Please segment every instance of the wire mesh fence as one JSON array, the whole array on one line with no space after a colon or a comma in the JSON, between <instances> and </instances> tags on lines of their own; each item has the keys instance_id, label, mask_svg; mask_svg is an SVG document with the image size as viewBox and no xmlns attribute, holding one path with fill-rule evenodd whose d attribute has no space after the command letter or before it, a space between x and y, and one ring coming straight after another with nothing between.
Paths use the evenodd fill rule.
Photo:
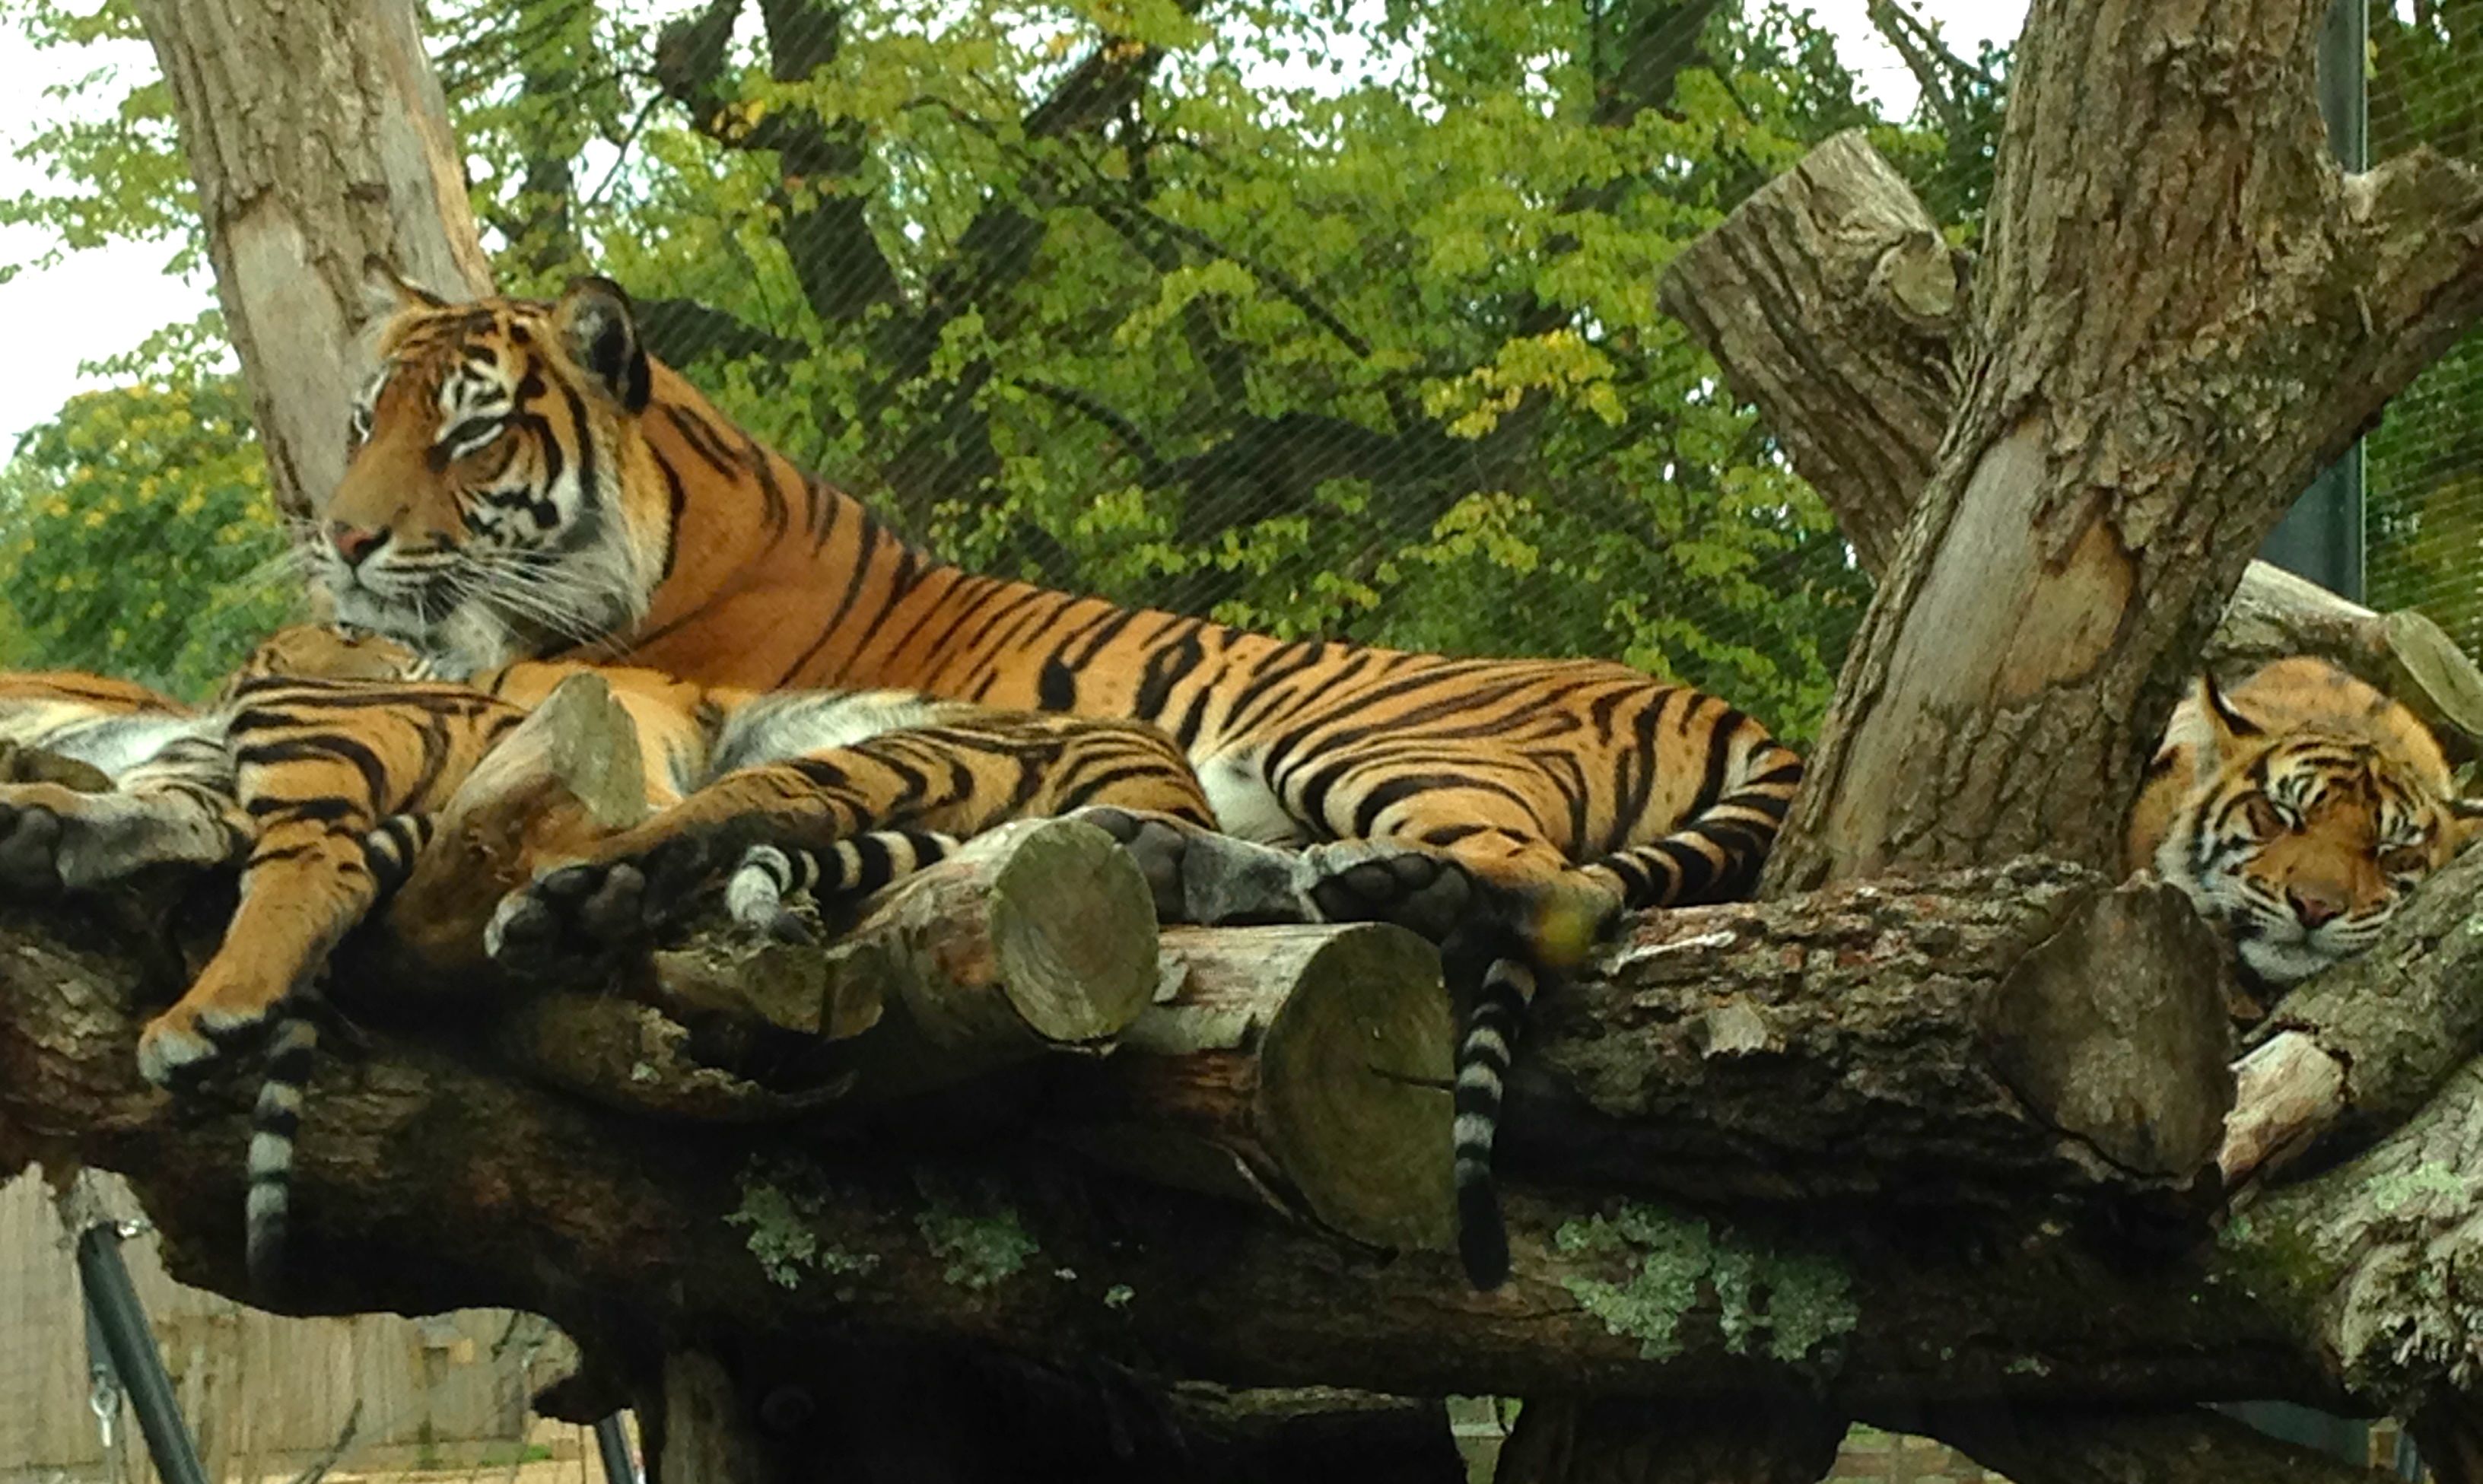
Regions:
<instances>
[{"instance_id":1,"label":"wire mesh fence","mask_svg":"<svg viewBox=\"0 0 2483 1484\"><path fill-rule=\"evenodd\" d=\"M2007 53L1880 2L1840 31L1788 6L1673 0L1516 6L1502 0L1269 0L1210 10L1191 0L1055 10L966 0L927 8L886 0L433 0L432 53L467 152L473 200L505 289L547 294L574 272L606 273L637 299L648 342L757 434L876 506L900 529L968 566L1271 630L1476 653L1610 655L1717 690L1799 741L1814 730L1870 589L1823 507L1653 295L1669 258L1822 138L1862 126L1961 244L1978 237L2008 81ZM212 314L138 347L96 344L106 382L34 431L0 482L0 663L94 666L200 691L293 601L230 360ZM2483 651L2483 340L2470 339L2402 396L2368 439L2368 579L2374 605L2419 607ZM2483 161L2483 3L2372 4L2367 79L2373 160L2420 145ZM125 65L113 122L36 136L69 170L68 207L20 201L13 220L92 232L104 217L196 253L181 183L113 164L164 144L144 66ZM93 1430L84 1393L29 1319L0 1334L0 1414L30 1405ZM110 1477L103 1459L33 1444L0 1455L0 1480ZM230 1342L262 1358L340 1341L270 1327ZM274 1445L220 1463L220 1477L254 1478L295 1456ZM200 1405L221 1418L260 1406L230 1390ZM75 1288L63 1278L42 1301L74 1316Z\"/></svg>"}]
</instances>

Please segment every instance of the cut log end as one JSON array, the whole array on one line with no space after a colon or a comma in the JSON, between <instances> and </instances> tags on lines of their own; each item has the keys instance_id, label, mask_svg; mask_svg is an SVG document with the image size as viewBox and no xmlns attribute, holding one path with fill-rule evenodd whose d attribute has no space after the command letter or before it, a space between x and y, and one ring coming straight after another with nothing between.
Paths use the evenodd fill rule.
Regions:
<instances>
[{"instance_id":1,"label":"cut log end","mask_svg":"<svg viewBox=\"0 0 2483 1484\"><path fill-rule=\"evenodd\" d=\"M1418 937L1402 929L1377 924L1324 940L1313 952L1270 1026L1262 1047L1258 1098L1268 1141L1315 1216L1341 1231L1387 1245L1436 1248L1452 1240L1452 1054L1455 1031L1434 954Z\"/></svg>"},{"instance_id":2,"label":"cut log end","mask_svg":"<svg viewBox=\"0 0 2483 1484\"><path fill-rule=\"evenodd\" d=\"M1151 1179L1273 1207L1375 1246L1444 1251L1453 1245L1451 1062L1454 1029L1433 948L1410 932L1383 924L1166 930L1164 951L1176 972L1174 993L1136 1020L1082 1098L1068 1137L1091 1155Z\"/></svg>"},{"instance_id":3,"label":"cut log end","mask_svg":"<svg viewBox=\"0 0 2483 1484\"><path fill-rule=\"evenodd\" d=\"M1032 1033L1062 1044L1097 1043L1129 1025L1150 1002L1159 980L1152 897L1136 863L1104 831L1080 821L1050 821L1027 832L995 873L990 886L991 940L1002 994Z\"/></svg>"},{"instance_id":4,"label":"cut log end","mask_svg":"<svg viewBox=\"0 0 2483 1484\"><path fill-rule=\"evenodd\" d=\"M2021 962L1991 1002L1983 1027L2000 1073L2040 1116L2122 1170L2180 1180L2201 1170L2215 1150L2231 1098L2231 1034L2226 1002L2228 971L2214 936L2176 889L2143 877L2073 906L2059 932Z\"/></svg>"}]
</instances>

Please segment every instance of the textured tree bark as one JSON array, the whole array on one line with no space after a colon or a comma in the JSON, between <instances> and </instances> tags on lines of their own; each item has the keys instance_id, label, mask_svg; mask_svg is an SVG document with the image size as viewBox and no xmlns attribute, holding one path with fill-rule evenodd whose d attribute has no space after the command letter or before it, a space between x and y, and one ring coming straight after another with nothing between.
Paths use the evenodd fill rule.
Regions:
<instances>
[{"instance_id":1,"label":"textured tree bark","mask_svg":"<svg viewBox=\"0 0 2483 1484\"><path fill-rule=\"evenodd\" d=\"M349 400L360 383L353 337L366 320L362 264L375 253L439 293L487 293L492 279L466 197L463 167L411 1L141 0L137 10L168 82L200 198L222 310L253 391L255 428L267 451L279 510L307 517L342 476Z\"/></svg>"},{"instance_id":2,"label":"textured tree bark","mask_svg":"<svg viewBox=\"0 0 2483 1484\"><path fill-rule=\"evenodd\" d=\"M1370 1250L1241 1206L1129 1186L1044 1153L1057 1119L1027 1120L1027 1139L978 1133L973 1168L945 1162L894 1107L856 1129L821 1123L733 1127L611 1112L450 1052L377 1037L366 1053L320 1061L301 1136L290 1304L307 1312L511 1305L537 1310L588 1336L632 1331L657 1355L672 1336L841 1337L855 1345L994 1346L1065 1366L1090 1356L1239 1385L1355 1385L1389 1393L1728 1395L1743 1390L1829 1389L1839 1404L2039 1390L2066 1397L2267 1396L2333 1399L2309 1320L2203 1275L2195 1258L2133 1263L2088 1241L2102 1203L2026 1203L1984 1225L2012 1256L1996 1264L1858 1219L1818 1222L1809 1208L1744 1212L1731 1228L1604 1194L1509 1192L1515 1279L1495 1294L1472 1292L1451 1255ZM247 1087L203 1093L198 1114L175 1119L134 1073L134 1027L184 973L161 939L162 904L130 899L94 908L0 912L0 1164L92 1161L131 1176L188 1279L238 1290ZM1609 994L1615 1033L1713 1003L1649 973L1646 995ZM1897 1035L1879 1065L1846 1064L1843 1079L1902 1081L1916 1047ZM1928 1114L1925 1143L1962 1152L1976 1135ZM1727 1037L1718 1051L1758 1065L1801 1056ZM1787 1073L1776 1100L1796 1102L1833 1079ZM1872 967L1870 942L1827 947L1803 952ZM1780 991L1750 1013L1763 1023L1796 994ZM1702 1137L1749 1140L1750 1097L1740 1124ZM1755 966L1787 959L1753 940L1746 961Z\"/></svg>"},{"instance_id":3,"label":"textured tree bark","mask_svg":"<svg viewBox=\"0 0 2483 1484\"><path fill-rule=\"evenodd\" d=\"M2471 168L2417 153L2347 182L2326 155L2311 99L2312 39L2324 8L2306 0L2210 10L2045 0L2033 10L2017 60L1975 310L1975 350L1936 473L1861 630L1767 884L1775 892L1887 871L1988 861L2037 850L2106 867L2155 738L2248 559L2291 494L2483 308L2483 183Z\"/></svg>"},{"instance_id":4,"label":"textured tree bark","mask_svg":"<svg viewBox=\"0 0 2483 1484\"><path fill-rule=\"evenodd\" d=\"M1715 357L1736 393L1755 404L1803 477L1823 495L1866 570L1883 575L1935 468L1972 345L1970 262L1947 245L1903 180L1855 130L1824 142L1795 169L1761 188L1667 267L1660 299ZM2307 652L2328 658L2409 704L2461 761L2483 749L2483 672L2427 617L2409 611L2380 615L2263 562L2252 561L2205 650L2203 661L2230 679L2279 656Z\"/></svg>"}]
</instances>

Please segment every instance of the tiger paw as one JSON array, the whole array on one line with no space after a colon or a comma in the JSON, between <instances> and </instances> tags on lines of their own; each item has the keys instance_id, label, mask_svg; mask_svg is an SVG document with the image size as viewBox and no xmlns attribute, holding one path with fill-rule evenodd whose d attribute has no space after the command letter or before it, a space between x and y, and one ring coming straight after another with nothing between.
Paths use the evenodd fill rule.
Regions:
<instances>
[{"instance_id":1,"label":"tiger paw","mask_svg":"<svg viewBox=\"0 0 2483 1484\"><path fill-rule=\"evenodd\" d=\"M260 1002L256 996L194 990L142 1029L138 1050L139 1072L148 1083L165 1089L193 1079L231 1048L266 1025L281 1003L281 995Z\"/></svg>"},{"instance_id":2,"label":"tiger paw","mask_svg":"<svg viewBox=\"0 0 2483 1484\"><path fill-rule=\"evenodd\" d=\"M1480 894L1473 877L1455 859L1437 851L1385 840L1348 839L1315 845L1302 852L1298 868L1306 894L1325 921L1385 921L1403 926L1435 942L1445 940L1471 909Z\"/></svg>"},{"instance_id":3,"label":"tiger paw","mask_svg":"<svg viewBox=\"0 0 2483 1484\"><path fill-rule=\"evenodd\" d=\"M532 975L548 974L566 966L591 962L607 952L638 941L648 930L646 876L627 861L560 866L503 897L484 930L486 955L507 969Z\"/></svg>"},{"instance_id":4,"label":"tiger paw","mask_svg":"<svg viewBox=\"0 0 2483 1484\"><path fill-rule=\"evenodd\" d=\"M1296 882L1298 858L1292 852L1223 835L1173 816L1108 806L1081 808L1069 816L1103 828L1137 862L1155 899L1159 920L1204 926L1320 921L1320 913Z\"/></svg>"},{"instance_id":5,"label":"tiger paw","mask_svg":"<svg viewBox=\"0 0 2483 1484\"><path fill-rule=\"evenodd\" d=\"M0 790L0 888L13 891L44 894L57 893L64 886L61 859L66 833L60 802L42 798L44 784Z\"/></svg>"}]
</instances>

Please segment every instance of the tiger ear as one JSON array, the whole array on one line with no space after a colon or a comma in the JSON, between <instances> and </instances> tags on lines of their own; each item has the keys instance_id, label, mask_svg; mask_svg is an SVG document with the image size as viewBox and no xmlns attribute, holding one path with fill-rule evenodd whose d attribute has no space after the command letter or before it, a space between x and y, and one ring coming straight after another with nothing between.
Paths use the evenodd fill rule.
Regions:
<instances>
[{"instance_id":1,"label":"tiger ear","mask_svg":"<svg viewBox=\"0 0 2483 1484\"><path fill-rule=\"evenodd\" d=\"M2258 735L2262 729L2234 708L2212 675L2202 671L2194 681L2191 696L2166 743L2169 751L2176 742L2188 745L2193 775L2192 787L2203 786L2213 782L2235 754L2242 750L2243 739Z\"/></svg>"},{"instance_id":2,"label":"tiger ear","mask_svg":"<svg viewBox=\"0 0 2483 1484\"><path fill-rule=\"evenodd\" d=\"M384 319L408 310L444 308L446 301L403 278L386 258L375 253L365 257L361 283L365 310L373 319Z\"/></svg>"},{"instance_id":3,"label":"tiger ear","mask_svg":"<svg viewBox=\"0 0 2483 1484\"><path fill-rule=\"evenodd\" d=\"M2198 677L2202 715L2210 728L2219 753L2224 752L2237 739L2260 735L2263 729L2233 706L2212 675L2203 671Z\"/></svg>"},{"instance_id":4,"label":"tiger ear","mask_svg":"<svg viewBox=\"0 0 2483 1484\"><path fill-rule=\"evenodd\" d=\"M598 381L610 397L632 414L643 410L651 397L651 370L647 356L639 340L630 301L618 284L598 275L573 279L554 307L553 319L569 357L579 368Z\"/></svg>"},{"instance_id":5,"label":"tiger ear","mask_svg":"<svg viewBox=\"0 0 2483 1484\"><path fill-rule=\"evenodd\" d=\"M2463 850L2478 838L2483 838L2483 799L2469 797L2457 797L2448 802L2449 829L2452 854Z\"/></svg>"}]
</instances>

